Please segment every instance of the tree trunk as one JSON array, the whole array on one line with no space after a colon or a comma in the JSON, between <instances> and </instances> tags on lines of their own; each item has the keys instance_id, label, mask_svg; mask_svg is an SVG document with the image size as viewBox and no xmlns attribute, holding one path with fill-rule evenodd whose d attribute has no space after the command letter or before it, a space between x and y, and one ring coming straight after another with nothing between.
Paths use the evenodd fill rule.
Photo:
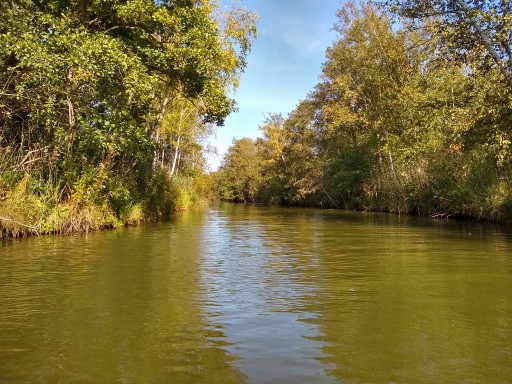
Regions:
<instances>
[{"instance_id":1,"label":"tree trunk","mask_svg":"<svg viewBox=\"0 0 512 384\"><path fill-rule=\"evenodd\" d=\"M166 95L162 104L161 110L158 115L156 120L155 123L152 128L152 132L156 132L160 126L163 119L165 115L166 110L170 97L171 92L171 88L169 87L167 91Z\"/></svg>"},{"instance_id":2,"label":"tree trunk","mask_svg":"<svg viewBox=\"0 0 512 384\"><path fill-rule=\"evenodd\" d=\"M170 175L172 178L175 173L177 164L178 164L178 160L180 149L179 150L181 136L178 136L173 160L172 165L170 172Z\"/></svg>"},{"instance_id":3,"label":"tree trunk","mask_svg":"<svg viewBox=\"0 0 512 384\"><path fill-rule=\"evenodd\" d=\"M82 26L88 26L90 21L90 15L88 7L89 7L90 0L79 0L79 4L80 20Z\"/></svg>"},{"instance_id":4,"label":"tree trunk","mask_svg":"<svg viewBox=\"0 0 512 384\"><path fill-rule=\"evenodd\" d=\"M479 38L481 39L487 50L497 65L500 71L505 78L509 85L512 85L512 75L506 68L503 61L499 55L494 48L493 44L491 40L475 19L471 17L471 10L467 3L463 0L455 0L458 5L459 5L466 15L470 23L474 28Z\"/></svg>"}]
</instances>

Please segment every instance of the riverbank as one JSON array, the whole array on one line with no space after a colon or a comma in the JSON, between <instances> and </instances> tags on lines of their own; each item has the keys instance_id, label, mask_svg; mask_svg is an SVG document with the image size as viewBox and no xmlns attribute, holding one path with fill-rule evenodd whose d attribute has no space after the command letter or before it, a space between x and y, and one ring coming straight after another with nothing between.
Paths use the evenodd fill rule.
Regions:
<instances>
[{"instance_id":1,"label":"riverbank","mask_svg":"<svg viewBox=\"0 0 512 384\"><path fill-rule=\"evenodd\" d=\"M488 199L488 203L480 205L468 203L466 204L440 197L436 197L440 204L435 205L425 201L418 205L418 200L410 199L417 204L408 203L404 200L392 202L386 201L379 201L375 199L355 199L354 201L336 204L331 200L319 199L320 203L317 201L307 200L291 202L287 201L278 203L274 200L248 202L225 199L221 200L235 204L254 204L264 206L293 207L330 209L365 212L371 212L386 213L400 215L406 215L445 220L456 220L468 222L483 222L505 224L512 224L512 211L509 200L498 196L493 199Z\"/></svg>"},{"instance_id":2,"label":"riverbank","mask_svg":"<svg viewBox=\"0 0 512 384\"><path fill-rule=\"evenodd\" d=\"M55 234L67 234L79 232L88 232L134 225L154 220L203 205L209 198L207 184L202 178L176 177L172 179L161 172L159 177L155 177L145 190L145 194L131 197L122 201L122 204L111 195L104 195L100 188L95 192L85 193L75 190L66 198L58 197L64 195L64 191L60 190L56 193L48 193L51 189L42 190L34 187L34 178L27 173L8 190L2 188L0 196L0 239Z\"/></svg>"},{"instance_id":3,"label":"riverbank","mask_svg":"<svg viewBox=\"0 0 512 384\"><path fill-rule=\"evenodd\" d=\"M209 139L214 132L236 108L232 96L247 65L246 58L257 35L257 16L240 5L221 10L207 2L176 2L144 1L143 19L136 16L140 1L71 2L26 0L22 2L0 2L0 169L0 237L17 237L50 233L66 233L116 227L158 218L195 205L202 196L202 177L207 168Z\"/></svg>"},{"instance_id":4,"label":"riverbank","mask_svg":"<svg viewBox=\"0 0 512 384\"><path fill-rule=\"evenodd\" d=\"M243 138L234 140L226 152L219 173L219 190L223 198L237 200L269 202L287 205L314 206L403 213L407 212L425 216L496 222L512 222L512 146L510 124L512 113L512 89L510 80L500 71L501 65L492 65L473 43L463 47L461 40L453 41L437 27L440 20L407 19L411 13L401 14L404 22L399 28L393 25L399 7L385 8L363 3L356 5L348 3L340 9L335 27L338 36L326 53L319 81L289 114L268 114L259 127L261 134L257 139Z\"/></svg>"}]
</instances>

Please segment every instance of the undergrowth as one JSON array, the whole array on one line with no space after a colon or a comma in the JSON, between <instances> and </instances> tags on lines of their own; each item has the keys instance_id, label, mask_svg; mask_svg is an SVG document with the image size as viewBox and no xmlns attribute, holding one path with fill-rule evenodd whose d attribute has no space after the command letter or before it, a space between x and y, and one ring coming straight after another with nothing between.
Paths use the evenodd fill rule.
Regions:
<instances>
[{"instance_id":1,"label":"undergrowth","mask_svg":"<svg viewBox=\"0 0 512 384\"><path fill-rule=\"evenodd\" d=\"M25 173L17 176L0 174L0 238L14 237L13 238L47 234L67 234L75 232L87 232L139 224L146 221L152 220L197 206L204 200L192 177L170 178L166 172L158 170L152 173L151 178L145 187L141 186L139 192L132 192L122 180L116 179L105 170L99 169L86 173L70 186L41 184L36 175Z\"/></svg>"}]
</instances>

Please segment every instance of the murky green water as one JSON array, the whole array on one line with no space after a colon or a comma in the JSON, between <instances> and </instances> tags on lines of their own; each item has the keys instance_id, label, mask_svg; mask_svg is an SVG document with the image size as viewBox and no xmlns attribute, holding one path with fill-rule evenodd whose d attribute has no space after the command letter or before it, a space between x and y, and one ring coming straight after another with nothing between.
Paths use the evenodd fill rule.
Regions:
<instances>
[{"instance_id":1,"label":"murky green water","mask_svg":"<svg viewBox=\"0 0 512 384\"><path fill-rule=\"evenodd\" d=\"M512 383L512 232L499 227L470 224L423 221L416 218L332 211L261 208L228 205L200 212L182 214L171 221L124 230L65 237L44 237L4 243L0 248L0 383Z\"/></svg>"}]
</instances>

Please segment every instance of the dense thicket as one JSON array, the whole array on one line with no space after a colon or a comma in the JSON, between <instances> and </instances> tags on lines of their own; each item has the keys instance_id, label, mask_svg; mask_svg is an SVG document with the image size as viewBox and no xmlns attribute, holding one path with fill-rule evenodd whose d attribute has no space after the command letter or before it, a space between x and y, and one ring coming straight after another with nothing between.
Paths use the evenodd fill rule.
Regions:
<instances>
[{"instance_id":1,"label":"dense thicket","mask_svg":"<svg viewBox=\"0 0 512 384\"><path fill-rule=\"evenodd\" d=\"M254 15L239 8L223 9L213 0L8 0L0 2L0 158L0 229L13 235L26 232L59 232L118 225L165 213L187 203L199 189L205 189L201 177L204 166L204 140L215 124L221 124L234 107L234 102L228 95L236 87L256 32Z\"/></svg>"},{"instance_id":2,"label":"dense thicket","mask_svg":"<svg viewBox=\"0 0 512 384\"><path fill-rule=\"evenodd\" d=\"M396 1L384 6L347 4L338 12L337 39L327 51L321 79L313 91L285 118L272 114L261 126L262 138L255 141L247 139L235 141L226 156L218 175L221 197L240 200L418 213L439 217L462 216L471 218L512 221L512 160L511 156L512 90L510 79L512 36L510 2L461 1Z\"/></svg>"}]
</instances>

